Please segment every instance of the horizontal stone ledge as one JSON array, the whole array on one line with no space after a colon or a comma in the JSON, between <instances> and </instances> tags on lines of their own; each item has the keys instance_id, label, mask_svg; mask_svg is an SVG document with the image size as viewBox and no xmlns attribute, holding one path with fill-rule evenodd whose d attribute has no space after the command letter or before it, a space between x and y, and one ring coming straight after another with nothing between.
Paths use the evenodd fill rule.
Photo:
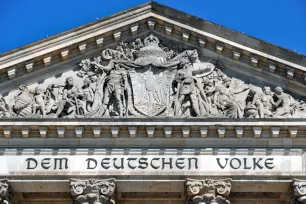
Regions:
<instances>
[{"instance_id":1,"label":"horizontal stone ledge","mask_svg":"<svg viewBox=\"0 0 306 204\"><path fill-rule=\"evenodd\" d=\"M150 179L144 177L141 179L126 179L116 178L116 186L118 192L179 192L184 193L185 191L184 184L186 180L184 179ZM25 192L23 193L32 192L69 192L69 187L70 179L50 180L46 179L38 180L33 179L29 180L24 180L12 179L7 182L11 185L14 192ZM292 182L292 179L284 180L273 180L267 179L259 180L248 180L232 179L231 183L232 185L231 192L280 192L287 193L289 187ZM220 179L223 177L202 177L201 178ZM94 177L82 177L85 179Z\"/></svg>"},{"instance_id":2,"label":"horizontal stone ledge","mask_svg":"<svg viewBox=\"0 0 306 204\"><path fill-rule=\"evenodd\" d=\"M132 125L141 126L163 126L167 123L167 126L264 126L306 126L306 118L268 119L234 119L226 118L222 119L208 118L98 118L94 120L89 118L83 119L50 119L46 118L44 119L0 119L0 126L37 126L39 122L39 126L49 125L54 126L80 126L84 125L99 126L114 126L115 123L117 127L118 126L128 126Z\"/></svg>"},{"instance_id":3,"label":"horizontal stone ledge","mask_svg":"<svg viewBox=\"0 0 306 204\"><path fill-rule=\"evenodd\" d=\"M166 155L171 156L180 155L191 156L195 155L220 156L260 156L280 156L284 155L297 156L302 156L306 152L302 149L291 149L289 150L284 148L282 149L260 148L228 149L230 148L193 148L189 147L175 148L161 148L163 147L157 149L152 147L150 148L91 148L80 148L76 149L69 147L56 149L46 148L42 148L36 147L35 149L31 148L17 149L6 148L2 149L0 147L0 156L14 156L18 155L27 156L35 155L35 153L39 152L41 156L46 156L50 155L59 156L66 156L70 155L87 156L89 153L94 156L117 155L129 155L133 156L152 155Z\"/></svg>"},{"instance_id":4,"label":"horizontal stone ledge","mask_svg":"<svg viewBox=\"0 0 306 204\"><path fill-rule=\"evenodd\" d=\"M177 178L170 178L172 179L166 178L162 179L164 178L155 177L157 178L152 178L152 176L148 176L148 178L144 179L144 177L138 178L140 177L137 177L133 178L133 176L129 177L131 179L126 179L126 175L125 178L119 176L115 178L117 182L183 182L187 181L185 179ZM231 178L233 184L234 183L243 183L247 182L266 183L290 183L294 180L291 178L286 179L272 178L274 177L269 178L265 177L265 179L261 179L256 177L252 178L248 178L250 179L242 178L244 179L238 178ZM20 179L16 178L16 180L13 175L11 179L9 179L8 183L24 183L43 182L54 183L56 182L69 183L71 179L56 179L58 178L52 179L44 178L38 179L34 176L31 178L30 176L29 179ZM88 175L84 175L83 179L89 178L87 179L89 179L93 177L94 176ZM221 179L224 177L220 177L212 176L211 179ZM240 177L244 177L242 174ZM70 176L66 176L64 177L68 177Z\"/></svg>"},{"instance_id":5,"label":"horizontal stone ledge","mask_svg":"<svg viewBox=\"0 0 306 204\"><path fill-rule=\"evenodd\" d=\"M201 137L204 140L215 137L224 138L285 138L289 139L301 138L305 131L306 122L290 120L286 121L235 121L218 121L178 120L171 121L157 120L145 120L141 122L136 120L128 121L124 119L119 119L119 121L105 120L101 119L101 121L91 121L85 120L77 121L73 120L49 121L42 120L41 122L35 121L10 121L4 122L4 120L0 120L0 139L2 132L4 138L37 138L37 131L39 131L41 138L51 138L58 137L63 138L67 137L88 138L114 138L126 138L127 136L130 138L142 137L155 138L190 138L192 139Z\"/></svg>"}]
</instances>

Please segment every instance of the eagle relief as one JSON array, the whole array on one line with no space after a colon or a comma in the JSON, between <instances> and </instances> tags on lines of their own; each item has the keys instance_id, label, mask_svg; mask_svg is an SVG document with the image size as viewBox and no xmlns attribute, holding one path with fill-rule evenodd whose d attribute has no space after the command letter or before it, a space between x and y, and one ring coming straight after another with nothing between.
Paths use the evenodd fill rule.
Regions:
<instances>
[{"instance_id":1,"label":"eagle relief","mask_svg":"<svg viewBox=\"0 0 306 204\"><path fill-rule=\"evenodd\" d=\"M9 101L7 97L0 97L0 118L93 118L116 117L189 117L212 118L301 118L306 117L305 103L301 100L296 100L290 95L284 92L281 87L276 87L273 92L268 85L262 88L245 83L238 79L226 76L215 64L200 61L197 50L185 50L181 52L163 45L155 35L151 34L143 39L138 38L130 42L121 42L116 49L105 48L100 55L93 58L83 59L80 63L80 69L75 77L70 76L66 78L64 84L50 84L44 88L39 85L33 91L25 85L21 85L18 92Z\"/></svg>"}]
</instances>

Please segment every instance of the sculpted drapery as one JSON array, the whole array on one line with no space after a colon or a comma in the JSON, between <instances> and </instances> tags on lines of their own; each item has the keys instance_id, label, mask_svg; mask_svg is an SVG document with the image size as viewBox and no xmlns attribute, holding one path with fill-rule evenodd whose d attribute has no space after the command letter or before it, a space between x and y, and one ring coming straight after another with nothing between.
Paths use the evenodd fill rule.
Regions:
<instances>
[{"instance_id":1,"label":"sculpted drapery","mask_svg":"<svg viewBox=\"0 0 306 204\"><path fill-rule=\"evenodd\" d=\"M89 59L85 59L80 62L80 69L75 77L67 77L64 84L50 84L45 90L38 85L33 91L24 85L20 85L19 92L10 100L2 96L0 102L0 117L5 118L91 118L114 117L191 117L214 118L282 118L295 117L300 118L306 116L306 104L300 100L295 100L280 87L276 87L274 93L268 85L262 88L247 84L238 79L228 77L215 65L209 62L200 62L197 50L186 50L178 52L162 44L158 38L151 34L143 39L138 38L132 41L120 43L116 49L105 49L99 56Z\"/></svg>"}]
</instances>

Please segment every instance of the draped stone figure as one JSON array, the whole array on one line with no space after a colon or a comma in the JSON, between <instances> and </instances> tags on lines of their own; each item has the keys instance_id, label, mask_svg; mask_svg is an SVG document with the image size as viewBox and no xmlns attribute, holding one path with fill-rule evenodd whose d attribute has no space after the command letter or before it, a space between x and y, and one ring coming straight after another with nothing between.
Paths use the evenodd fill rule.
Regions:
<instances>
[{"instance_id":1,"label":"draped stone figure","mask_svg":"<svg viewBox=\"0 0 306 204\"><path fill-rule=\"evenodd\" d=\"M25 85L20 85L18 91L1 98L0 103L0 118L92 118L115 117L187 117L222 118L306 118L306 105L304 100L294 99L280 87L276 87L274 93L269 86L259 87L250 84L246 84L240 80L226 75L221 69L225 66L219 61L213 63L201 61L197 50L174 46L168 40L168 44L152 34L142 39L138 38L120 42L114 49L108 48L102 50L101 54L92 58L83 59L79 64L80 70L76 71L74 76L68 76L64 84L58 83L39 85L33 90Z\"/></svg>"},{"instance_id":2,"label":"draped stone figure","mask_svg":"<svg viewBox=\"0 0 306 204\"><path fill-rule=\"evenodd\" d=\"M199 117L204 115L208 115L209 113L210 107L209 109L210 104L209 104L205 93L201 84L197 78L192 75L192 66L189 62L185 62L183 66L185 66L184 67L176 72L175 79L177 83L177 91L176 95L177 95L175 103L175 116L179 116L184 114L186 108L191 107L191 109L195 114L195 116Z\"/></svg>"}]
</instances>

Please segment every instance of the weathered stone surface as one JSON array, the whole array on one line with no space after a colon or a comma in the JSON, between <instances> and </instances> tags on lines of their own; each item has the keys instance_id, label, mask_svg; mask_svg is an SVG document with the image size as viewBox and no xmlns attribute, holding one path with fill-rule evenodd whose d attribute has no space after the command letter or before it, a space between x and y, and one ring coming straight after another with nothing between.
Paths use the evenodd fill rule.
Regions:
<instances>
[{"instance_id":1,"label":"weathered stone surface","mask_svg":"<svg viewBox=\"0 0 306 204\"><path fill-rule=\"evenodd\" d=\"M5 118L90 118L125 117L189 117L212 118L300 118L306 116L306 106L303 101L295 100L291 95L284 93L281 87L276 87L273 93L268 85L262 88L250 84L246 84L241 80L225 75L219 68L223 68L220 63L201 62L197 50L187 50L177 46L173 46L172 42L168 40L161 41L152 34L143 39L137 38L131 41L120 43L116 49L104 49L100 55L93 58L83 59L80 63L80 69L75 77L67 74L65 79L62 75L61 80L66 84L50 84L44 88L39 85L33 91L24 85L20 86L16 95L10 94L6 97L1 97L0 117Z\"/></svg>"},{"instance_id":2,"label":"weathered stone surface","mask_svg":"<svg viewBox=\"0 0 306 204\"><path fill-rule=\"evenodd\" d=\"M293 192L291 200L291 204L302 204L306 203L306 180L293 179L292 190Z\"/></svg>"},{"instance_id":3,"label":"weathered stone surface","mask_svg":"<svg viewBox=\"0 0 306 204\"><path fill-rule=\"evenodd\" d=\"M231 189L231 179L216 180L208 179L199 180L191 179L187 179L186 181L186 185L187 195L188 195L186 204L198 204L202 203L211 204L229 204L230 202L228 199Z\"/></svg>"},{"instance_id":4,"label":"weathered stone surface","mask_svg":"<svg viewBox=\"0 0 306 204\"><path fill-rule=\"evenodd\" d=\"M10 191L10 187L8 183L8 179L0 179L0 203L3 204L11 204L12 202L12 193Z\"/></svg>"},{"instance_id":5,"label":"weathered stone surface","mask_svg":"<svg viewBox=\"0 0 306 204\"><path fill-rule=\"evenodd\" d=\"M70 188L71 194L75 202L81 204L115 204L115 200L113 198L113 194L115 190L115 179L97 180L94 179L86 180L71 179L70 184Z\"/></svg>"}]
</instances>

